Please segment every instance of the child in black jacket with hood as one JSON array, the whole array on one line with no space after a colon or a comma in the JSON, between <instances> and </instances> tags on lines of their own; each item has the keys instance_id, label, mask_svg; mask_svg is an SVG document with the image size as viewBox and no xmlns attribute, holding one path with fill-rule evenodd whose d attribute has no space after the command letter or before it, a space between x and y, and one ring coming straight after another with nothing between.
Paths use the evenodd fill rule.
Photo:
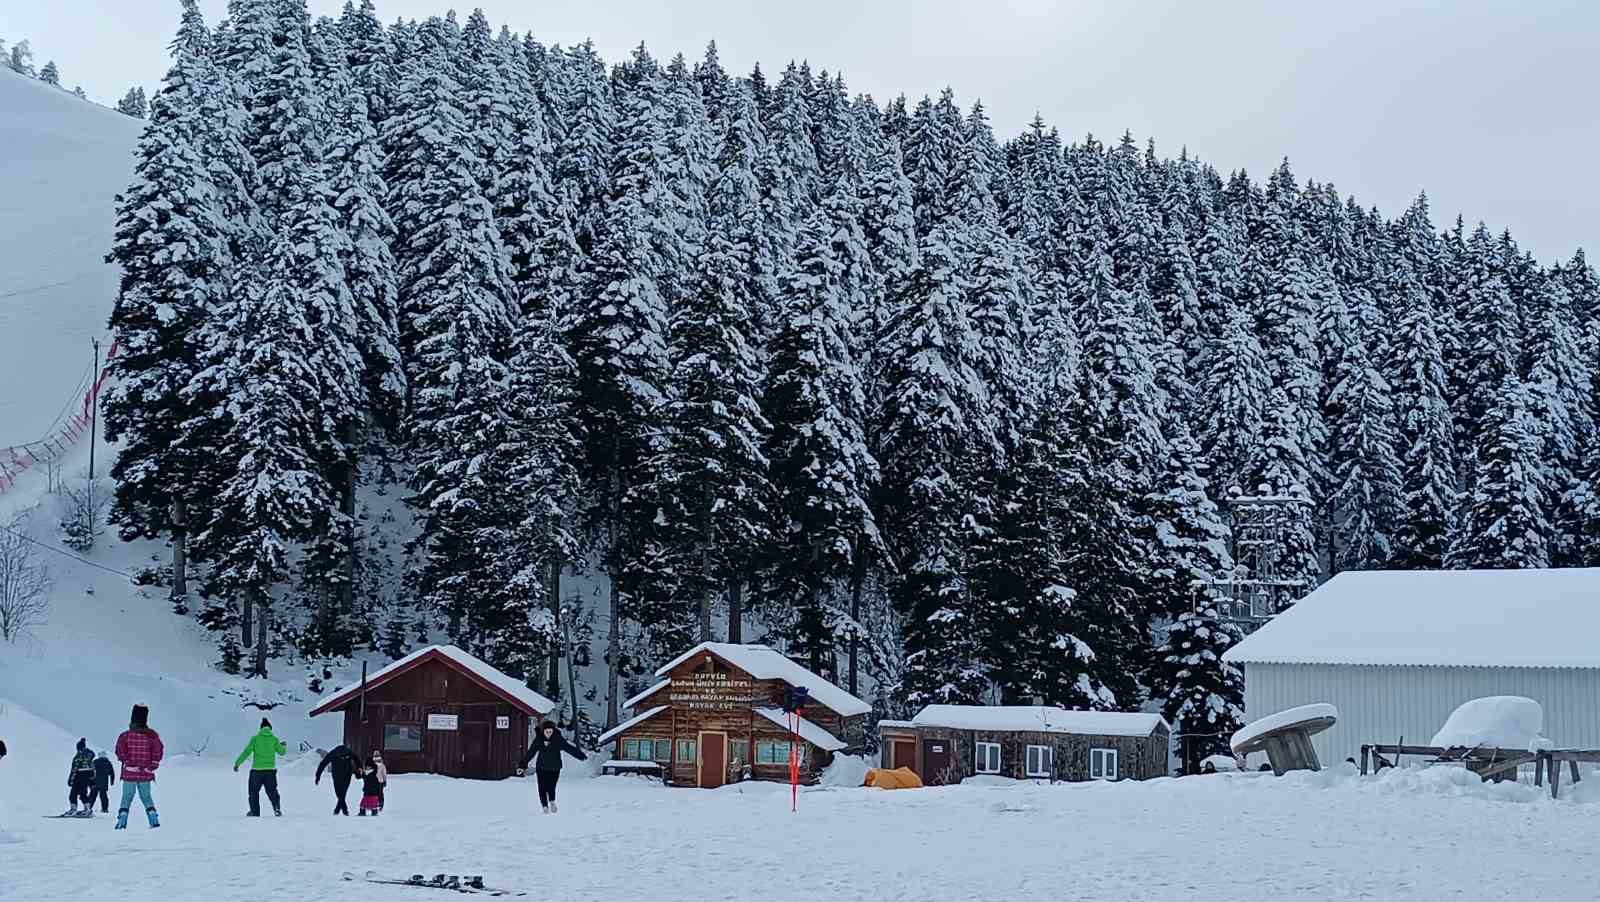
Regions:
<instances>
[{"instance_id":1,"label":"child in black jacket with hood","mask_svg":"<svg viewBox=\"0 0 1600 902\"><path fill-rule=\"evenodd\" d=\"M109 759L106 752L100 751L94 761L94 773L92 787L87 804L90 808L98 798L101 812L108 813L109 809L108 793L110 787L115 781L115 768Z\"/></svg>"}]
</instances>

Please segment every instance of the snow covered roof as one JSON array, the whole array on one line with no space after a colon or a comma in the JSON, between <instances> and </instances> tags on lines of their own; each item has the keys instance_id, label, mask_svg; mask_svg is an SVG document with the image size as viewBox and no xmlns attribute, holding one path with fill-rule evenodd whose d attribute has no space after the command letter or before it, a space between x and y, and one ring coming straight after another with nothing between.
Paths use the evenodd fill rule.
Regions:
<instances>
[{"instance_id":1,"label":"snow covered roof","mask_svg":"<svg viewBox=\"0 0 1600 902\"><path fill-rule=\"evenodd\" d=\"M445 660L487 689L502 696L525 713L542 717L555 708L555 703L527 686L520 680L504 673L478 658L453 645L436 645L417 650L369 675L365 683L367 692L429 660ZM363 684L358 682L339 690L312 710L310 717L342 707L359 695Z\"/></svg>"},{"instance_id":2,"label":"snow covered roof","mask_svg":"<svg viewBox=\"0 0 1600 902\"><path fill-rule=\"evenodd\" d=\"M877 725L880 729L887 728L909 729L913 728L917 725L913 721L891 720L885 719L878 721Z\"/></svg>"},{"instance_id":3,"label":"snow covered roof","mask_svg":"<svg viewBox=\"0 0 1600 902\"><path fill-rule=\"evenodd\" d=\"M845 749L846 744L815 723L802 717L799 723L798 733L800 737L810 744L829 752ZM755 713L780 726L786 731L790 731L791 726L787 715L782 709L767 707L754 708Z\"/></svg>"},{"instance_id":4,"label":"snow covered roof","mask_svg":"<svg viewBox=\"0 0 1600 902\"><path fill-rule=\"evenodd\" d=\"M703 642L656 670L656 676L667 676L673 669L700 654L709 653L739 668L759 680L776 679L798 687L806 687L811 698L842 716L852 716L866 714L871 710L870 705L766 645Z\"/></svg>"},{"instance_id":5,"label":"snow covered roof","mask_svg":"<svg viewBox=\"0 0 1600 902\"><path fill-rule=\"evenodd\" d=\"M1348 571L1339 574L1223 654L1230 662L1494 667L1600 668L1600 568L1566 569L1408 571Z\"/></svg>"},{"instance_id":6,"label":"snow covered roof","mask_svg":"<svg viewBox=\"0 0 1600 902\"><path fill-rule=\"evenodd\" d=\"M625 709L633 709L641 702L655 693L671 684L670 678L655 684L623 702L622 707Z\"/></svg>"},{"instance_id":7,"label":"snow covered roof","mask_svg":"<svg viewBox=\"0 0 1600 902\"><path fill-rule=\"evenodd\" d=\"M597 746L614 738L623 732L667 710L668 706L662 705L650 709L624 722L600 735L595 742Z\"/></svg>"},{"instance_id":8,"label":"snow covered roof","mask_svg":"<svg viewBox=\"0 0 1600 902\"><path fill-rule=\"evenodd\" d=\"M1130 736L1149 736L1159 727L1168 726L1159 714L1136 712L1112 712L1071 710L1041 706L973 706L940 704L927 706L912 719L915 726L1000 732L1042 732L1087 735Z\"/></svg>"}]
</instances>

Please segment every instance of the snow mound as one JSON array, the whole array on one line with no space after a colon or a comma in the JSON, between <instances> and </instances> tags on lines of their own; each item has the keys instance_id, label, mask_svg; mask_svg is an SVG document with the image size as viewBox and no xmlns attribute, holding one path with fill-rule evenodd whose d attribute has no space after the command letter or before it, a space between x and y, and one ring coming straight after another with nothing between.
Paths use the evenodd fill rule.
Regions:
<instances>
[{"instance_id":1,"label":"snow mound","mask_svg":"<svg viewBox=\"0 0 1600 902\"><path fill-rule=\"evenodd\" d=\"M833 761L821 772L820 779L821 785L829 787L860 787L864 785L867 774L870 768L865 759L859 756L839 754L834 756Z\"/></svg>"},{"instance_id":2,"label":"snow mound","mask_svg":"<svg viewBox=\"0 0 1600 902\"><path fill-rule=\"evenodd\" d=\"M1551 747L1550 741L1541 736L1544 716L1541 703L1531 699L1517 696L1496 696L1474 699L1461 705L1452 713L1438 733L1434 735L1430 745L1443 748L1463 747L1468 748L1482 747L1534 750Z\"/></svg>"},{"instance_id":3,"label":"snow mound","mask_svg":"<svg viewBox=\"0 0 1600 902\"><path fill-rule=\"evenodd\" d=\"M1329 720L1329 725L1338 718L1338 712L1335 706L1325 703L1314 703L1289 709L1257 719L1236 732L1231 739L1230 746L1236 753L1241 748L1269 733L1300 722L1308 721Z\"/></svg>"},{"instance_id":4,"label":"snow mound","mask_svg":"<svg viewBox=\"0 0 1600 902\"><path fill-rule=\"evenodd\" d=\"M960 785L965 786L990 787L1010 787L1018 785L1023 782L1016 779L994 774L981 774L967 777L962 780Z\"/></svg>"}]
</instances>

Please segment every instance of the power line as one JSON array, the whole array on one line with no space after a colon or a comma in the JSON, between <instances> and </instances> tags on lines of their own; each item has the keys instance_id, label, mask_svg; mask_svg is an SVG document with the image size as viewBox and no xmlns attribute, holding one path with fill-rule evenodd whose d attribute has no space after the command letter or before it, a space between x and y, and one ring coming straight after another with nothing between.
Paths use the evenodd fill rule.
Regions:
<instances>
[{"instance_id":1,"label":"power line","mask_svg":"<svg viewBox=\"0 0 1600 902\"><path fill-rule=\"evenodd\" d=\"M35 539L4 524L0 524L0 529L27 542L55 553L75 560L88 566L122 577L131 581L136 580L135 576L88 559L70 551Z\"/></svg>"}]
</instances>

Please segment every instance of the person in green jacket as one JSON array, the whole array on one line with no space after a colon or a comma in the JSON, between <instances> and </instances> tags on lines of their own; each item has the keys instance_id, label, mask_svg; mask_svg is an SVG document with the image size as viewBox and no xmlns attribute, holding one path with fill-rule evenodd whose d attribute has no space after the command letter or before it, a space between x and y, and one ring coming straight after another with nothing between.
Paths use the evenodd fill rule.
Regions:
<instances>
[{"instance_id":1,"label":"person in green jacket","mask_svg":"<svg viewBox=\"0 0 1600 902\"><path fill-rule=\"evenodd\" d=\"M252 760L248 783L249 809L247 817L260 817L260 793L264 788L276 816L282 816L276 773L277 757L285 755L287 751L285 743L273 734L269 720L265 717L261 719L260 730L252 737L236 760L233 769L236 773L247 758Z\"/></svg>"}]
</instances>

